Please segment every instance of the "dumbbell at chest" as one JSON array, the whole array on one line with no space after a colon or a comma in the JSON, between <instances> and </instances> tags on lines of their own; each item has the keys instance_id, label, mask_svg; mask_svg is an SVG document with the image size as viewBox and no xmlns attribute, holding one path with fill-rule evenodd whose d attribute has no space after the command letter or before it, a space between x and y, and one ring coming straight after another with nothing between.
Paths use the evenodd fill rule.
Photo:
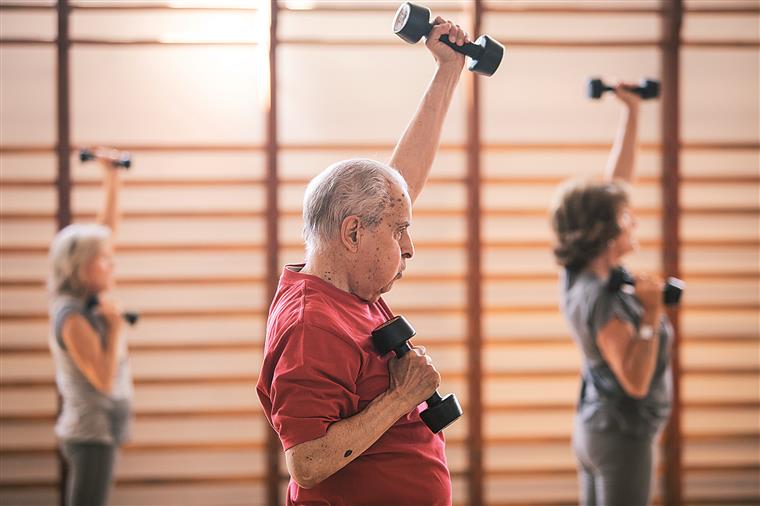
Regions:
<instances>
[{"instance_id":1,"label":"dumbbell at chest","mask_svg":"<svg viewBox=\"0 0 760 506\"><path fill-rule=\"evenodd\" d=\"M373 330L371 338L376 351L382 356L392 351L400 358L412 349L408 342L416 333L414 329L403 316L397 316ZM426 401L428 408L420 413L420 417L433 433L438 433L463 415L463 411L455 394L449 394L442 398L437 389Z\"/></svg>"},{"instance_id":2,"label":"dumbbell at chest","mask_svg":"<svg viewBox=\"0 0 760 506\"><path fill-rule=\"evenodd\" d=\"M611 270L607 284L609 290L613 292L623 289L627 287L634 292L636 282L634 277L623 267L618 267ZM663 303L667 306L674 306L679 304L685 285L683 281L678 278L673 277L669 277L666 281L663 287Z\"/></svg>"}]
</instances>

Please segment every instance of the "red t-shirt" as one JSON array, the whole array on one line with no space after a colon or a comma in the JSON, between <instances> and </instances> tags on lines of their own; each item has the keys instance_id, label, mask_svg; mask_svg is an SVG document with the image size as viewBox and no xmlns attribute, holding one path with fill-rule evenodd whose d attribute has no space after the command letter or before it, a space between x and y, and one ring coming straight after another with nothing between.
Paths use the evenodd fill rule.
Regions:
<instances>
[{"instance_id":1,"label":"red t-shirt","mask_svg":"<svg viewBox=\"0 0 760 506\"><path fill-rule=\"evenodd\" d=\"M359 413L374 399L389 388L388 362L393 356L378 357L371 344L370 332L393 316L383 299L369 303L314 276L299 273L301 266L286 266L269 313L264 359L257 387L258 396L270 423L278 434L284 449L324 436L331 424ZM359 457L315 487L304 490L291 479L288 489L287 505L451 505L451 483L445 456L443 434L434 435L421 420L419 407L398 421Z\"/></svg>"}]
</instances>

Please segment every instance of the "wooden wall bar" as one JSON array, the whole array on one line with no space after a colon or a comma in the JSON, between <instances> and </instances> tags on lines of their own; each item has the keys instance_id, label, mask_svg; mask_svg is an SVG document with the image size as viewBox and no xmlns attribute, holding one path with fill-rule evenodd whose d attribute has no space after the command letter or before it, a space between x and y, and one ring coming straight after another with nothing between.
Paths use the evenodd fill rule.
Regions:
<instances>
[{"instance_id":1,"label":"wooden wall bar","mask_svg":"<svg viewBox=\"0 0 760 506\"><path fill-rule=\"evenodd\" d=\"M679 56L680 52L682 15L682 0L668 0L663 17L663 37L666 41L663 45L662 68L663 82L662 105L662 142L663 146L662 187L663 216L662 221L662 264L665 275L681 278L679 261L680 245L679 213L680 209L680 168L679 164L680 116L679 102L680 64ZM672 353L673 387L673 403L677 408L673 410L667 426L663 445L665 466L664 499L666 504L682 504L681 465L680 380L681 371L680 362L680 313L677 309L667 311L674 330Z\"/></svg>"},{"instance_id":2,"label":"wooden wall bar","mask_svg":"<svg viewBox=\"0 0 760 506\"><path fill-rule=\"evenodd\" d=\"M482 397L481 377L483 373L482 360L482 288L481 211L481 154L479 149L469 149L467 155L467 176L466 180L467 204L467 329L468 361L467 365L468 383L468 466L469 470L468 493L468 504L482 504L484 496L483 436L482 432L484 407ZM472 146L481 146L480 128L481 122L481 95L478 77L469 74L466 78L467 92L467 145ZM481 0L477 0L472 3L470 15L472 19L471 33L476 34L481 32L483 9Z\"/></svg>"},{"instance_id":3,"label":"wooden wall bar","mask_svg":"<svg viewBox=\"0 0 760 506\"><path fill-rule=\"evenodd\" d=\"M277 90L277 81L278 15L279 9L277 0L271 0L269 4L269 73L267 111L267 211L266 240L267 263L266 268L267 276L266 280L267 294L272 298L276 292L281 266L279 262L280 243L278 221L278 158L279 146L278 139ZM267 502L271 505L282 504L283 500L280 483L280 464L282 449L279 439L273 429L266 424L267 436L266 446L267 470Z\"/></svg>"}]
</instances>

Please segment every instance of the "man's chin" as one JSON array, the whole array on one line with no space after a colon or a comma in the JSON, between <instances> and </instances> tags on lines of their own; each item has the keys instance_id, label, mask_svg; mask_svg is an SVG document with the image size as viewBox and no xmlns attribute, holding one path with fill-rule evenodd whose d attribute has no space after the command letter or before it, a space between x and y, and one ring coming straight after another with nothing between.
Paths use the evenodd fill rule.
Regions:
<instances>
[{"instance_id":1,"label":"man's chin","mask_svg":"<svg viewBox=\"0 0 760 506\"><path fill-rule=\"evenodd\" d=\"M381 289L381 294L387 293L388 292L393 288L394 284L397 279L400 279L400 276L397 276L397 277L390 281L386 286Z\"/></svg>"},{"instance_id":2,"label":"man's chin","mask_svg":"<svg viewBox=\"0 0 760 506\"><path fill-rule=\"evenodd\" d=\"M394 284L397 280L402 278L402 274L398 273L388 284L381 288L379 294L375 297L371 299L366 299L370 302L374 302L378 300L381 295L389 292L393 288Z\"/></svg>"}]
</instances>

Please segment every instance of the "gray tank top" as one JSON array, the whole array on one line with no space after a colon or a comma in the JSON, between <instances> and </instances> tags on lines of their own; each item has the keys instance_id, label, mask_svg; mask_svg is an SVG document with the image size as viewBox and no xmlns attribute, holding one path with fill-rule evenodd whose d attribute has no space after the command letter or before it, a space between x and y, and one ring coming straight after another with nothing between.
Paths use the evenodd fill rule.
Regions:
<instances>
[{"instance_id":1,"label":"gray tank top","mask_svg":"<svg viewBox=\"0 0 760 506\"><path fill-rule=\"evenodd\" d=\"M103 347L107 345L107 323L102 315L95 314L92 308L88 308L83 300L69 296L59 296L51 303L51 332L49 343L56 368L56 384L62 399L62 408L54 431L61 441L88 441L119 445L129 438L131 401L133 393L132 380L127 353L126 341L122 339L117 358L117 365L114 375L113 389L110 395L106 395L96 389L87 379L75 363L66 349L61 333L63 324L67 317L73 314L80 314L87 320L99 336Z\"/></svg>"},{"instance_id":2,"label":"gray tank top","mask_svg":"<svg viewBox=\"0 0 760 506\"><path fill-rule=\"evenodd\" d=\"M582 384L578 407L578 413L585 427L593 431L613 431L636 435L650 435L657 432L670 413L672 394L672 381L670 363L670 352L672 337L672 328L666 315L662 317L658 331L660 336L656 366L647 396L642 399L636 399L627 395L599 350L596 343L597 332L613 317L630 323L638 330L644 309L634 295L621 291L610 292L607 288L606 283L591 272L565 269L561 278L562 292L561 309L570 326L574 338L582 353Z\"/></svg>"}]
</instances>

